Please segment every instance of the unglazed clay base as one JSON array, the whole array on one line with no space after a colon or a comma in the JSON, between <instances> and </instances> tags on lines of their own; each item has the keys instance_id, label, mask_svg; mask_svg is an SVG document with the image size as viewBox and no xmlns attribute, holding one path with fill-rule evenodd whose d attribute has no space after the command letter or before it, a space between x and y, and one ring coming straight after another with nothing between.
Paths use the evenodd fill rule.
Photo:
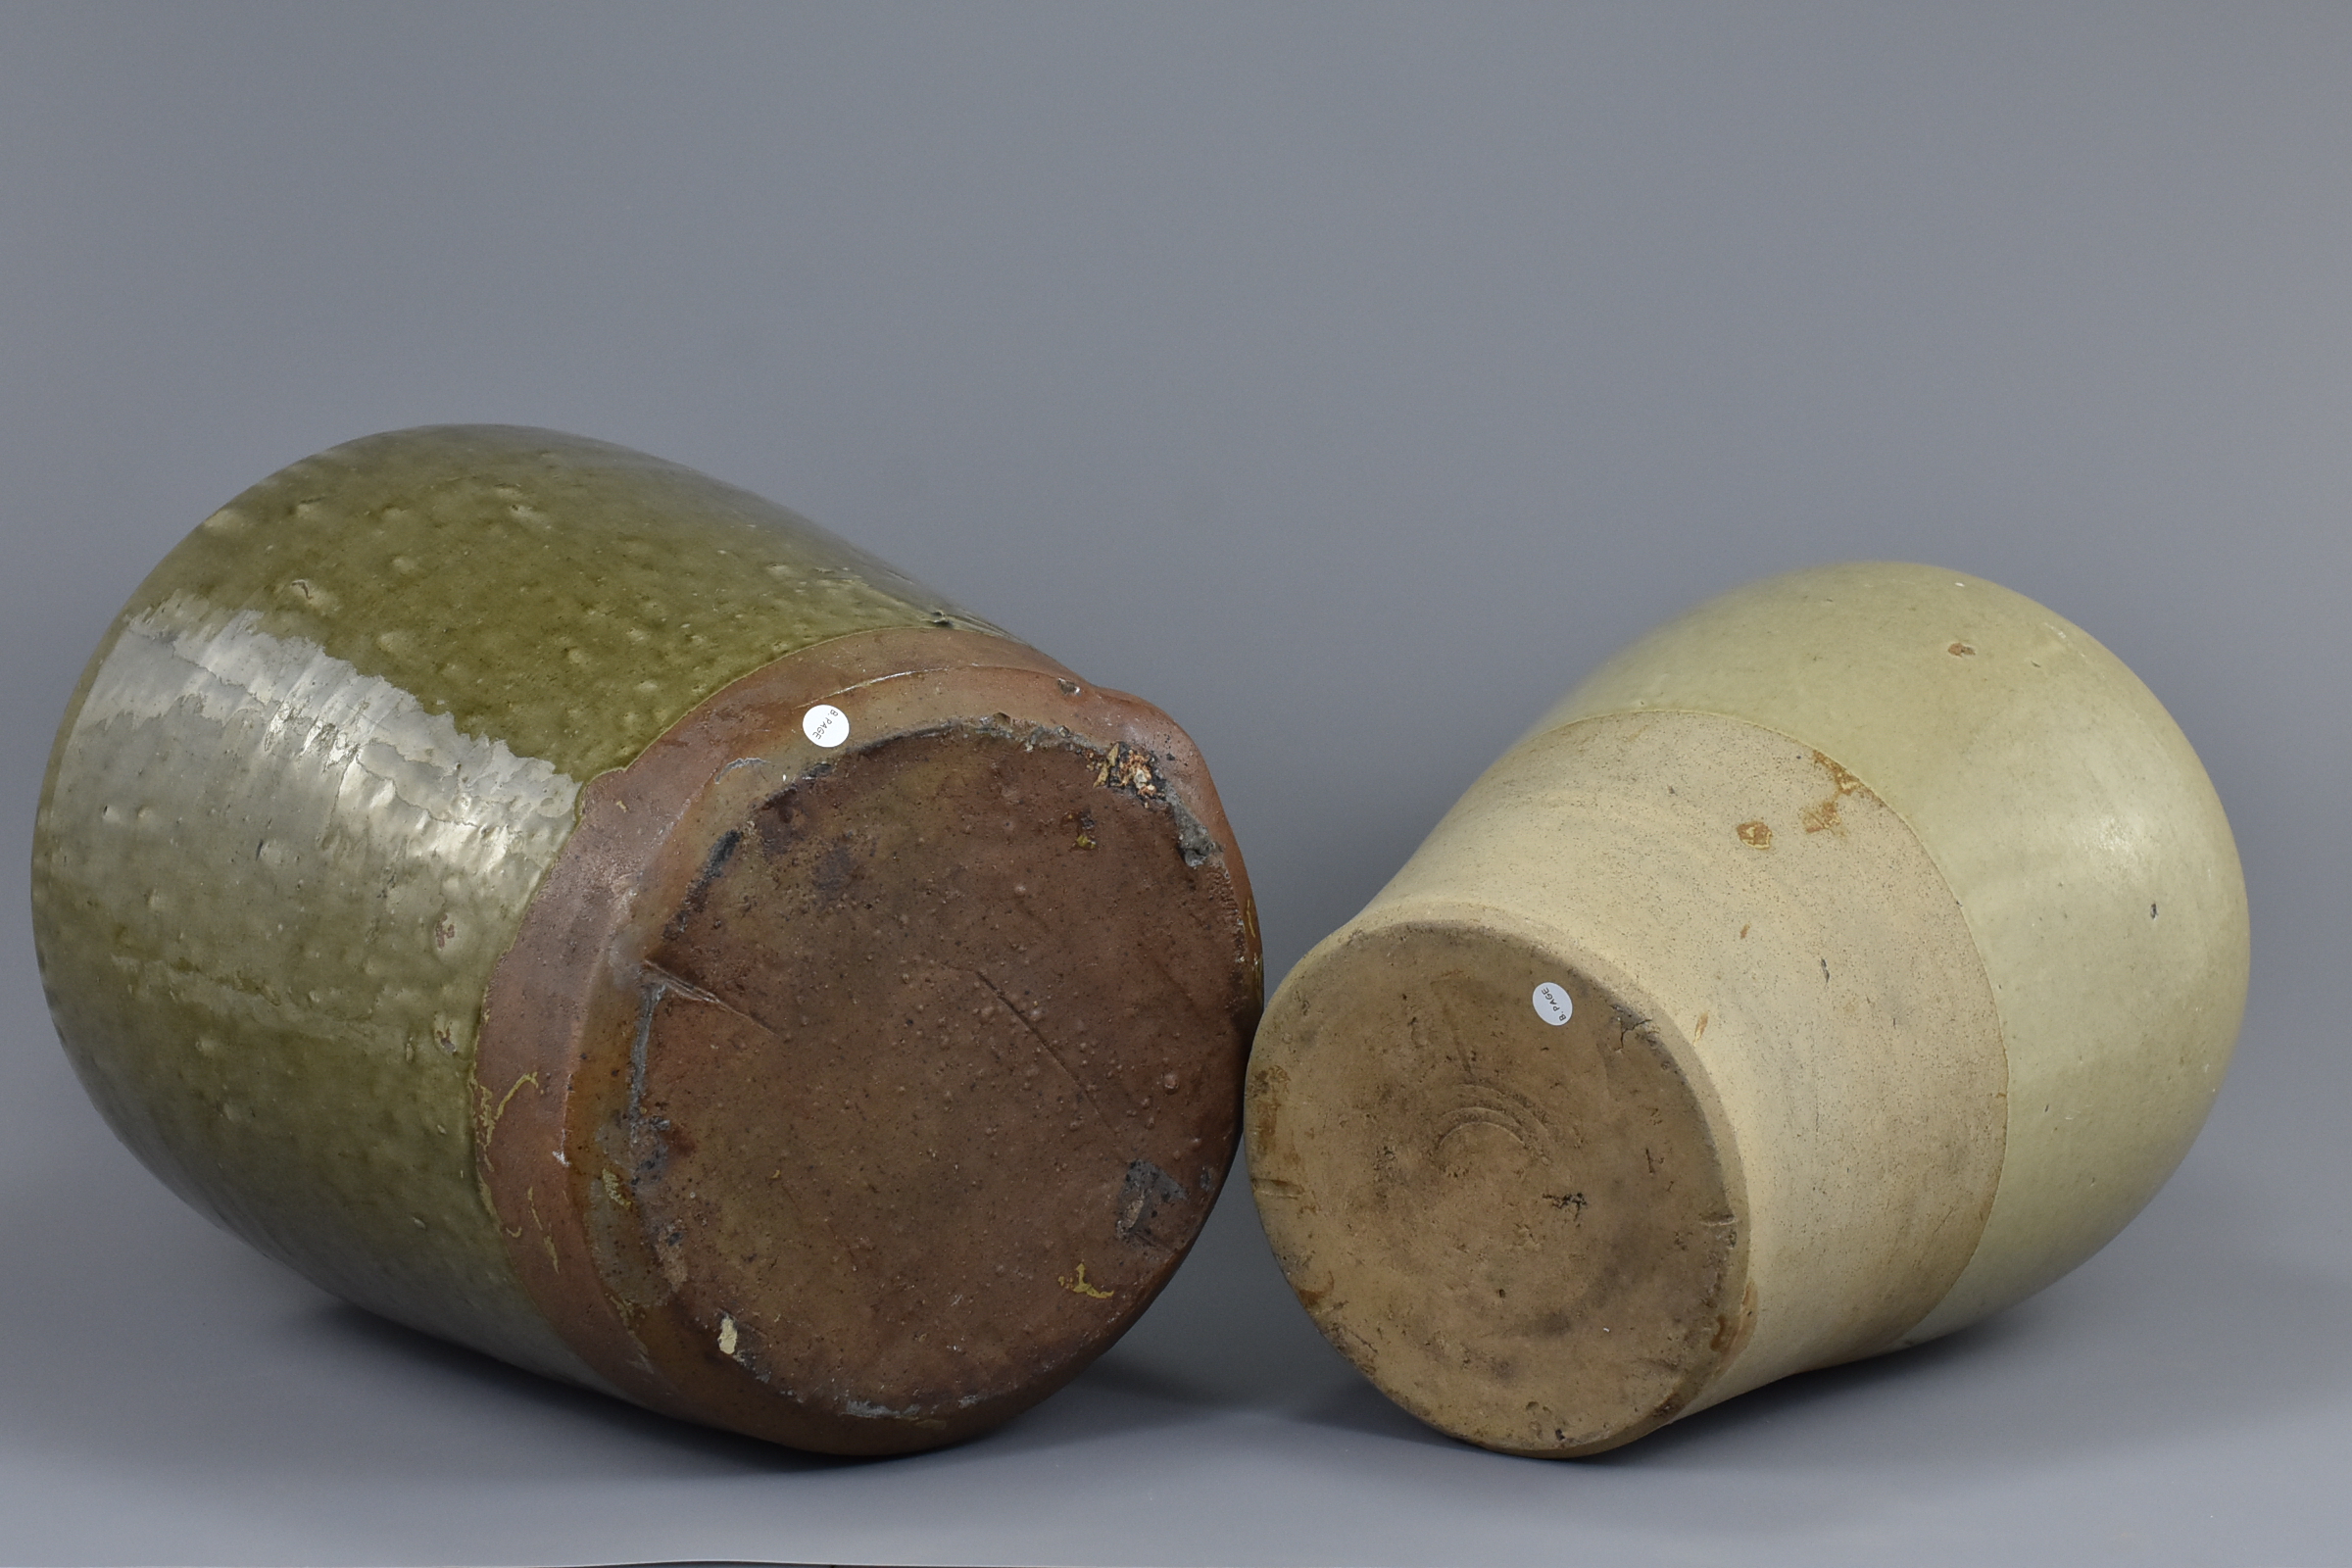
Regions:
<instances>
[{"instance_id":1,"label":"unglazed clay base","mask_svg":"<svg viewBox=\"0 0 2352 1568\"><path fill-rule=\"evenodd\" d=\"M1476 923L1429 917L1369 930L1330 953L1285 1021L1292 1048L1259 1065L1262 1114L1251 1158L1268 1231L1310 1313L1367 1375L1421 1418L1494 1447L1519 1451L1587 1447L1679 1409L1746 1331L1733 1173L1726 1170L1697 1090L1647 1021L1541 942ZM1574 1008L1565 1025L1539 1020L1529 1004L1541 986ZM1354 1059L1348 1043L1368 1043L1370 1060Z\"/></svg>"},{"instance_id":2,"label":"unglazed clay base","mask_svg":"<svg viewBox=\"0 0 2352 1568\"><path fill-rule=\"evenodd\" d=\"M1309 954L1276 995L1253 1052L1248 1106L1250 1163L1265 1229L1301 1301L1335 1344L1394 1399L1443 1429L1494 1448L1562 1455L1598 1451L1787 1373L1879 1352L1957 1327L2057 1276L2124 1222L2176 1163L2218 1083L2244 992L2245 924L2234 853L2203 773L2145 689L2082 632L1993 585L1915 566L1858 566L1799 573L1728 596L1628 651L1489 770L1366 910Z\"/></svg>"},{"instance_id":3,"label":"unglazed clay base","mask_svg":"<svg viewBox=\"0 0 2352 1568\"><path fill-rule=\"evenodd\" d=\"M824 644L731 686L629 766L592 785L575 832L492 983L475 1075L487 1180L518 1273L549 1317L603 1377L644 1402L803 1446L862 1453L925 1446L986 1429L1054 1391L1113 1341L1159 1290L1214 1200L1233 1152L1243 1031L1254 1006L1246 893L1223 862L1224 826L1179 804L1201 796L1199 758L1163 715L994 639L954 632L875 632Z\"/></svg>"}]
</instances>

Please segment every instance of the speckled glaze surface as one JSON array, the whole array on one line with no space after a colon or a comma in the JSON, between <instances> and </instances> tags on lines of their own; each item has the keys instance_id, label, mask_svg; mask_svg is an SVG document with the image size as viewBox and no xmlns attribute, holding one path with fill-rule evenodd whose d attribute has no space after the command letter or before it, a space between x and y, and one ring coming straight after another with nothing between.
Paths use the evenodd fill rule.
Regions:
<instances>
[{"instance_id":1,"label":"speckled glaze surface","mask_svg":"<svg viewBox=\"0 0 2352 1568\"><path fill-rule=\"evenodd\" d=\"M2242 880L2221 807L2185 740L2141 683L2078 627L1992 583L1924 566L1863 564L1793 573L1728 594L1635 644L1572 693L1476 783L1371 906L1303 959L1274 998L1252 1057L1248 1135L1255 1193L1277 1254L1317 1323L1390 1396L1440 1427L1490 1446L1542 1455L1597 1452L1780 1375L1921 1342L2009 1304L2071 1268L2127 1223L2180 1160L2217 1091L2243 1005L2248 944ZM1574 1018L1546 1017L1528 994L1547 982Z\"/></svg>"},{"instance_id":2,"label":"speckled glaze surface","mask_svg":"<svg viewBox=\"0 0 2352 1568\"><path fill-rule=\"evenodd\" d=\"M487 987L571 840L594 781L627 765L732 686L771 666L822 681L829 647L862 647L894 672L1004 665L1061 702L1068 672L873 558L764 500L637 452L543 430L454 425L377 435L319 454L268 478L206 520L142 584L96 651L59 731L36 823L32 895L43 979L66 1050L101 1111L134 1152L190 1203L333 1292L399 1320L551 1374L614 1391L518 1277L477 1155L488 1131L473 1075ZM1250 991L1231 1046L1233 1088L1203 1092L1237 1096L1240 1051L1255 1012L1255 937L1237 858L1232 975ZM1224 867L1230 842L1204 777L1173 755L1153 777L1182 775L1224 839L1207 858ZM1159 1274L1136 1280L1122 1307L1140 1308L1198 1226L1165 1231ZM777 720L799 741L798 710Z\"/></svg>"},{"instance_id":3,"label":"speckled glaze surface","mask_svg":"<svg viewBox=\"0 0 2352 1568\"><path fill-rule=\"evenodd\" d=\"M500 427L443 427L368 437L291 465L214 513L143 581L95 654L59 732L36 831L33 899L44 982L69 1052L102 1111L143 1160L193 1204L333 1291L403 1321L577 1380L592 1377L520 1302L474 1183L467 1079L483 988L571 825L577 794L730 680L795 649L872 626L978 623L902 574L762 499L633 451L551 432Z\"/></svg>"}]
</instances>

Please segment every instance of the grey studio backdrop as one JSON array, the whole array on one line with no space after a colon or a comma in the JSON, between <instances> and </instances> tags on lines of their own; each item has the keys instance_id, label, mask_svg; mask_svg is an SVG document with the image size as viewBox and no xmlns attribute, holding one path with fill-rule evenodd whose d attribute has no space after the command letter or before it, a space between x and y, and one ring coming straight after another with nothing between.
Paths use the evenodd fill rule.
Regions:
<instances>
[{"instance_id":1,"label":"grey studio backdrop","mask_svg":"<svg viewBox=\"0 0 2352 1568\"><path fill-rule=\"evenodd\" d=\"M2141 1220L2042 1298L1933 1348L1778 1385L1592 1462L1519 1461L1456 1446L1402 1416L1327 1350L1284 1289L1238 1183L1159 1306L1076 1386L996 1435L946 1453L872 1464L806 1459L544 1384L334 1303L187 1212L113 1143L69 1074L46 1018L15 869L0 922L0 1557L11 1562L608 1562L653 1559L1007 1564L2332 1562L2352 1561L2352 1156L2346 1152L2348 497L2352 497L2352 10L2134 6L545 8L25 7L0 12L0 523L7 545L0 840L23 865L46 746L84 657L133 583L213 507L288 461L369 430L455 419L539 423L639 446L776 498L881 553L1103 682L1146 694L1191 728L1212 763L1258 888L1272 977L1362 904L1479 770L1571 681L1651 623L1750 576L1836 558L1919 558L1992 576L2077 618L2150 682L2199 748L2234 819L2253 895L2255 986L2236 1068L2202 1142Z\"/></svg>"}]
</instances>

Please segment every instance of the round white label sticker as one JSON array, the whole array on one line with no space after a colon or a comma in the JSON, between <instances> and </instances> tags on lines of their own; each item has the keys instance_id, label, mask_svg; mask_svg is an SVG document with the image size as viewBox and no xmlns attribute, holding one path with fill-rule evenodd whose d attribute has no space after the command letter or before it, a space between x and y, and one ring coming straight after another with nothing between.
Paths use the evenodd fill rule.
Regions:
<instances>
[{"instance_id":1,"label":"round white label sticker","mask_svg":"<svg viewBox=\"0 0 2352 1568\"><path fill-rule=\"evenodd\" d=\"M812 743L828 749L840 746L849 736L850 722L847 714L837 707L821 704L808 710L803 722L804 732Z\"/></svg>"},{"instance_id":2,"label":"round white label sticker","mask_svg":"<svg viewBox=\"0 0 2352 1568\"><path fill-rule=\"evenodd\" d=\"M1533 1005L1540 1018L1549 1025L1558 1026L1566 1024L1573 1015L1573 1003L1564 988L1554 983L1546 982L1536 987L1533 996Z\"/></svg>"}]
</instances>

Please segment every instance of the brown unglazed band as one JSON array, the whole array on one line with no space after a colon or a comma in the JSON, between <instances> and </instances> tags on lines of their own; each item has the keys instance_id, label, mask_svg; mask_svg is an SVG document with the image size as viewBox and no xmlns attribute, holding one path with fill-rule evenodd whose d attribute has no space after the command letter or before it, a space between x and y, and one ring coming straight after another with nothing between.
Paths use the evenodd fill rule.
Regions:
<instances>
[{"instance_id":1,"label":"brown unglazed band","mask_svg":"<svg viewBox=\"0 0 2352 1568\"><path fill-rule=\"evenodd\" d=\"M488 991L475 1077L479 1169L524 1288L564 1340L611 1386L654 1409L810 1449L877 1454L952 1444L1003 1421L1062 1386L1136 1319L1187 1250L1223 1183L1236 1144L1243 1069L1262 992L1259 947L1245 871L1198 751L1168 717L1005 638L952 629L893 629L842 637L778 660L710 698L626 767L600 777Z\"/></svg>"}]
</instances>

